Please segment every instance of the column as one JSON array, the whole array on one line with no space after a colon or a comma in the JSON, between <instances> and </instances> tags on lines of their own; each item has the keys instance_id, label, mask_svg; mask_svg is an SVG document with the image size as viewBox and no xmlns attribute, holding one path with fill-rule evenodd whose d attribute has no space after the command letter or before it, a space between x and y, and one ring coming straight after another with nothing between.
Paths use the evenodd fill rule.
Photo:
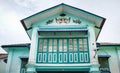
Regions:
<instances>
[{"instance_id":1,"label":"column","mask_svg":"<svg viewBox=\"0 0 120 73\"><path fill-rule=\"evenodd\" d=\"M90 42L89 40L90 52L90 61L91 65L90 69L90 73L100 73L99 68L100 66L98 62L97 49L96 44L96 40L95 33L94 26L90 26L88 27L89 33L89 38Z\"/></svg>"},{"instance_id":2,"label":"column","mask_svg":"<svg viewBox=\"0 0 120 73\"><path fill-rule=\"evenodd\" d=\"M37 29L39 28L35 27L34 27L32 31L31 42L30 50L28 63L27 66L27 73L36 73L35 67L36 59L37 45L38 42L37 41L38 36Z\"/></svg>"}]
</instances>

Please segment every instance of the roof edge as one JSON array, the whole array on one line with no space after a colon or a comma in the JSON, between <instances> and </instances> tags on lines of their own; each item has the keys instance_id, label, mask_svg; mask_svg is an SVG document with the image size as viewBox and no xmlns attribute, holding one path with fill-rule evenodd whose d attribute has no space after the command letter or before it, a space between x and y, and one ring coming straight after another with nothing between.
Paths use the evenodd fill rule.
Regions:
<instances>
[{"instance_id":1,"label":"roof edge","mask_svg":"<svg viewBox=\"0 0 120 73\"><path fill-rule=\"evenodd\" d=\"M24 22L24 20L32 17L40 13L42 13L49 10L57 7L61 5L63 5L76 9L84 12L92 15L103 19L103 20L107 19L103 17L92 13L88 11L75 7L64 3L62 3L57 5L56 5L43 10L33 14L27 17L22 19L23 20L20 20L23 25L23 26L25 29L26 31L27 29L27 28ZM104 24L105 21L104 21L101 23ZM103 24L102 26L100 28L103 26Z\"/></svg>"},{"instance_id":2,"label":"roof edge","mask_svg":"<svg viewBox=\"0 0 120 73\"><path fill-rule=\"evenodd\" d=\"M96 40L97 40L100 34L103 27L106 20L106 18L103 18L103 19L100 25L101 25L100 28L97 29L101 29L100 30L96 38Z\"/></svg>"},{"instance_id":3,"label":"roof edge","mask_svg":"<svg viewBox=\"0 0 120 73\"><path fill-rule=\"evenodd\" d=\"M4 45L0 46L3 48L10 47L29 47L30 45L30 43L26 43L24 44L16 44Z\"/></svg>"},{"instance_id":4,"label":"roof edge","mask_svg":"<svg viewBox=\"0 0 120 73\"><path fill-rule=\"evenodd\" d=\"M113 43L105 42L101 42L100 45L103 46L120 46L120 43Z\"/></svg>"}]
</instances>

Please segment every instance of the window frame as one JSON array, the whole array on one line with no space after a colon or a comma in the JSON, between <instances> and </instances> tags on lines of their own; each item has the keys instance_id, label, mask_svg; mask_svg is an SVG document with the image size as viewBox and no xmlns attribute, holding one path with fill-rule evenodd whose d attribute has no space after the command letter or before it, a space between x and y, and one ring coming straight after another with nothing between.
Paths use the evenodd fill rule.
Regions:
<instances>
[{"instance_id":1,"label":"window frame","mask_svg":"<svg viewBox=\"0 0 120 73\"><path fill-rule=\"evenodd\" d=\"M73 50L72 53L78 53L79 56L78 57L80 56L80 54L79 54L80 52L84 54L81 54L81 55L85 55L85 53L88 53L88 57L85 57L88 58L88 62L87 59L84 62L79 62L79 63L90 63L90 55L89 55L89 41L88 41L88 37L74 37L74 38L71 37L71 38L38 38L37 58L36 58L36 63L40 63L38 62L38 53L39 53L39 48L41 47L39 46L40 44L39 44L40 42L39 41L40 41L40 39L44 40L43 39L47 39L48 42L49 42L50 39L52 39L52 43L54 43L53 41L54 41L54 39L56 39L57 40L57 48L59 48L59 41L61 39L62 40L62 52L59 52L59 49L57 49L56 53L66 53L69 54L70 52L69 52L69 39L72 39L72 43L74 43L74 39L76 40L76 45L77 45L77 51L73 52L74 50L73 48L74 48L74 45L72 44L72 47L73 47L72 50ZM88 50L87 51L84 51L84 50L83 51L79 51L78 47L79 48L79 39L82 39L83 41L85 39L87 40L87 44L86 43ZM64 40L66 40L66 43L67 43L66 45L67 45L66 47L67 47L67 52L64 52ZM49 53L48 49L49 47L48 47L49 45L47 45L47 52ZM77 59L80 61L80 58ZM51 53L55 53L53 51ZM84 48L83 45L82 46ZM46 43L49 44L49 43ZM40 52L43 53L43 52ZM52 49L53 50L53 48ZM53 46L54 47L54 46ZM48 54L47 54L48 55ZM87 54L86 54L87 55ZM69 55L68 56L69 56ZM85 62L86 61L86 62Z\"/></svg>"},{"instance_id":2,"label":"window frame","mask_svg":"<svg viewBox=\"0 0 120 73\"><path fill-rule=\"evenodd\" d=\"M101 70L100 68L102 68L100 65L99 69L100 69L101 73L105 72L112 73L110 71L109 60L110 56L102 56L98 55L98 61L101 66L100 59L100 58L103 59L101 58L105 59L103 58L107 59L107 63L108 67L107 66L108 70ZM103 60L102 61L103 63Z\"/></svg>"}]
</instances>

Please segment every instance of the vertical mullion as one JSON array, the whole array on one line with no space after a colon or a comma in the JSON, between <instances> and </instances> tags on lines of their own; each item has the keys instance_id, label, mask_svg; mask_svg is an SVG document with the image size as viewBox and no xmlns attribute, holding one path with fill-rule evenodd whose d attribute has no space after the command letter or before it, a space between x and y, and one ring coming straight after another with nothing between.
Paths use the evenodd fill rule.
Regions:
<instances>
[{"instance_id":1,"label":"vertical mullion","mask_svg":"<svg viewBox=\"0 0 120 73\"><path fill-rule=\"evenodd\" d=\"M72 52L74 52L74 39L72 37Z\"/></svg>"},{"instance_id":2,"label":"vertical mullion","mask_svg":"<svg viewBox=\"0 0 120 73\"><path fill-rule=\"evenodd\" d=\"M72 56L73 54L72 58L73 63L74 61L74 39L72 37Z\"/></svg>"},{"instance_id":3,"label":"vertical mullion","mask_svg":"<svg viewBox=\"0 0 120 73\"><path fill-rule=\"evenodd\" d=\"M47 59L46 57L46 63L48 63L48 59L49 49L49 39L47 39L47 49L46 53L47 57L46 55Z\"/></svg>"},{"instance_id":4,"label":"vertical mullion","mask_svg":"<svg viewBox=\"0 0 120 73\"><path fill-rule=\"evenodd\" d=\"M54 39L52 39L52 52L51 50L52 56L52 63L54 63L53 60L54 48Z\"/></svg>"},{"instance_id":5,"label":"vertical mullion","mask_svg":"<svg viewBox=\"0 0 120 73\"><path fill-rule=\"evenodd\" d=\"M67 39L67 44L66 42L67 48L67 63L69 63L69 39Z\"/></svg>"},{"instance_id":6,"label":"vertical mullion","mask_svg":"<svg viewBox=\"0 0 120 73\"><path fill-rule=\"evenodd\" d=\"M89 51L89 43L88 38L86 38L87 40L87 46L88 52L87 50L88 54L88 59L89 61L87 62L90 62L90 58Z\"/></svg>"},{"instance_id":7,"label":"vertical mullion","mask_svg":"<svg viewBox=\"0 0 120 73\"><path fill-rule=\"evenodd\" d=\"M85 55L84 46L84 38L82 38L82 43L83 55L83 62L85 62L85 60L84 53Z\"/></svg>"},{"instance_id":8,"label":"vertical mullion","mask_svg":"<svg viewBox=\"0 0 120 73\"><path fill-rule=\"evenodd\" d=\"M69 52L70 54L69 48L70 44L69 43L69 39L71 38L67 39L67 46L68 46L67 50L68 56L67 55L68 59L68 64L69 62Z\"/></svg>"},{"instance_id":9,"label":"vertical mullion","mask_svg":"<svg viewBox=\"0 0 120 73\"><path fill-rule=\"evenodd\" d=\"M57 39L57 63L59 63L59 39Z\"/></svg>"},{"instance_id":10,"label":"vertical mullion","mask_svg":"<svg viewBox=\"0 0 120 73\"><path fill-rule=\"evenodd\" d=\"M78 64L80 61L80 51L79 47L81 46L79 46L80 42L79 44L79 38L77 38L77 47L78 59Z\"/></svg>"},{"instance_id":11,"label":"vertical mullion","mask_svg":"<svg viewBox=\"0 0 120 73\"><path fill-rule=\"evenodd\" d=\"M41 54L42 52L42 58L41 62L43 62L43 56L44 50L43 52L44 44L44 39L42 39L42 49Z\"/></svg>"},{"instance_id":12,"label":"vertical mullion","mask_svg":"<svg viewBox=\"0 0 120 73\"><path fill-rule=\"evenodd\" d=\"M64 63L64 39L62 39L62 63Z\"/></svg>"},{"instance_id":13,"label":"vertical mullion","mask_svg":"<svg viewBox=\"0 0 120 73\"><path fill-rule=\"evenodd\" d=\"M75 59L74 55L75 51L74 52L75 47L74 49L75 43L73 38L72 40L72 49L73 59L72 57L73 61L74 64L74 57Z\"/></svg>"}]
</instances>

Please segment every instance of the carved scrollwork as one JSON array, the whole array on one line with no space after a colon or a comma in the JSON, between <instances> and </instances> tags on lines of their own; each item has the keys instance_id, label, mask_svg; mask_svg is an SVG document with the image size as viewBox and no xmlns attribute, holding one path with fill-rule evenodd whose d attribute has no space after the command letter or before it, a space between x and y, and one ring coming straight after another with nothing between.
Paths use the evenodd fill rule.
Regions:
<instances>
[{"instance_id":1,"label":"carved scrollwork","mask_svg":"<svg viewBox=\"0 0 120 73\"><path fill-rule=\"evenodd\" d=\"M49 20L45 23L47 24L51 24L53 21L53 19Z\"/></svg>"},{"instance_id":2,"label":"carved scrollwork","mask_svg":"<svg viewBox=\"0 0 120 73\"><path fill-rule=\"evenodd\" d=\"M73 20L74 23L79 24L82 22L79 20Z\"/></svg>"},{"instance_id":3,"label":"carved scrollwork","mask_svg":"<svg viewBox=\"0 0 120 73\"><path fill-rule=\"evenodd\" d=\"M68 18L57 18L59 19L55 18L56 19L56 23L60 24L63 23L67 23L65 24L70 23L70 17Z\"/></svg>"},{"instance_id":4,"label":"carved scrollwork","mask_svg":"<svg viewBox=\"0 0 120 73\"><path fill-rule=\"evenodd\" d=\"M50 19L47 21L46 22L47 25L53 23L53 21L54 21L59 24L64 23L69 24L67 23L71 23L69 22L72 21L74 22L72 23L81 24L81 21L78 19L73 19L71 21L71 18L72 17L66 18L67 17L62 17L60 18Z\"/></svg>"}]
</instances>

